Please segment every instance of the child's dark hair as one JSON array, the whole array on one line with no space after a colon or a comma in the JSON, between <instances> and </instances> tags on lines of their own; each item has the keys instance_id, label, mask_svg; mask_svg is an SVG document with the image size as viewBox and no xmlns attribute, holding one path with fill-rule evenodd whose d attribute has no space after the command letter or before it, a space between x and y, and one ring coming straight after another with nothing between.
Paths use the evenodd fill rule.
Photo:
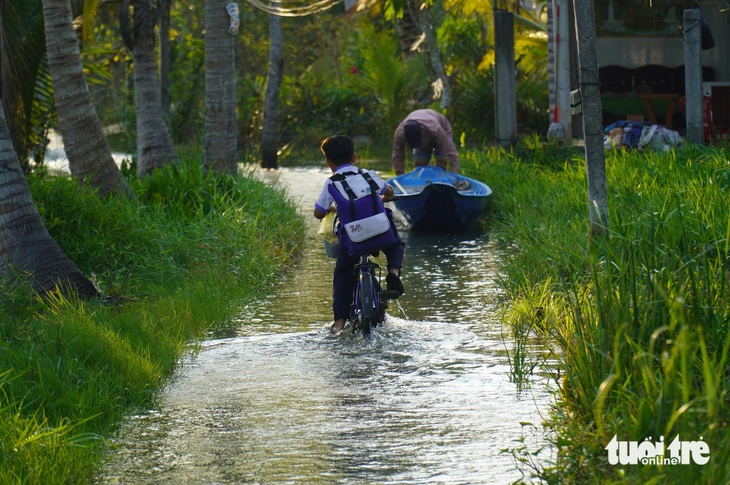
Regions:
<instances>
[{"instance_id":1,"label":"child's dark hair","mask_svg":"<svg viewBox=\"0 0 730 485\"><path fill-rule=\"evenodd\" d=\"M344 164L351 163L354 153L354 141L349 136L343 135L335 135L325 139L321 144L320 148L327 160L331 161L334 165L339 166Z\"/></svg>"}]
</instances>

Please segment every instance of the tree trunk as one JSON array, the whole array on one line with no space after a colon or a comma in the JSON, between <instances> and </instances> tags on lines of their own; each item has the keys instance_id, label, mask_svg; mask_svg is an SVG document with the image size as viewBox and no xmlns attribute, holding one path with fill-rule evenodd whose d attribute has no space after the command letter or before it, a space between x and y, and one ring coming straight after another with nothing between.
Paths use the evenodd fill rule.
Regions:
<instances>
[{"instance_id":1,"label":"tree trunk","mask_svg":"<svg viewBox=\"0 0 730 485\"><path fill-rule=\"evenodd\" d=\"M444 110L450 107L453 97L453 91L450 80L445 70L438 45L436 34L430 21L428 8L424 8L420 13L420 24L421 28L424 33L429 55L431 66L437 77L436 81L433 83L434 87L434 99L440 99L440 108Z\"/></svg>"},{"instance_id":2,"label":"tree trunk","mask_svg":"<svg viewBox=\"0 0 730 485\"><path fill-rule=\"evenodd\" d=\"M397 20L396 24L400 45L401 55L404 60L409 60L424 42L428 51L428 58L433 74L436 78L432 84L433 88L434 99L439 99L441 109L446 109L451 105L453 97L453 88L442 61L436 34L431 23L428 7L422 6L419 0L406 0L403 5L402 15Z\"/></svg>"},{"instance_id":3,"label":"tree trunk","mask_svg":"<svg viewBox=\"0 0 730 485\"><path fill-rule=\"evenodd\" d=\"M113 158L90 95L84 74L79 47L72 21L72 15L69 0L43 0L43 10L45 22L46 47L60 129L69 163L70 172L75 179L87 182L103 196L113 193L131 193Z\"/></svg>"},{"instance_id":4,"label":"tree trunk","mask_svg":"<svg viewBox=\"0 0 730 485\"><path fill-rule=\"evenodd\" d=\"M266 168L277 168L277 119L280 89L283 73L283 42L282 21L280 16L273 14L269 14L269 32L270 38L269 61L269 69L264 102L264 114L262 136L262 158L261 167ZM272 2L274 8L279 6L279 2Z\"/></svg>"},{"instance_id":5,"label":"tree trunk","mask_svg":"<svg viewBox=\"0 0 730 485\"><path fill-rule=\"evenodd\" d=\"M160 17L159 39L160 45L160 91L163 116L169 128L171 98L169 90L170 84L169 76L170 72L170 13L172 0L160 0L159 4L160 12L159 19Z\"/></svg>"},{"instance_id":6,"label":"tree trunk","mask_svg":"<svg viewBox=\"0 0 730 485\"><path fill-rule=\"evenodd\" d=\"M575 0L575 22L578 40L579 89L582 101L583 121L589 204L590 234L595 237L600 235L608 226L608 203L603 140L602 114L597 56L597 46L593 5L592 0Z\"/></svg>"},{"instance_id":7,"label":"tree trunk","mask_svg":"<svg viewBox=\"0 0 730 485\"><path fill-rule=\"evenodd\" d=\"M206 0L205 25L205 111L204 162L206 169L222 174L237 175L237 147L235 61L235 35L229 34L230 18L225 6L230 2L224 0Z\"/></svg>"},{"instance_id":8,"label":"tree trunk","mask_svg":"<svg viewBox=\"0 0 730 485\"><path fill-rule=\"evenodd\" d=\"M134 30L133 50L137 124L137 174L141 177L151 173L154 169L178 161L163 115L157 71L157 64L155 60L155 38L154 34L155 18L152 0L135 0L133 18Z\"/></svg>"},{"instance_id":9,"label":"tree trunk","mask_svg":"<svg viewBox=\"0 0 730 485\"><path fill-rule=\"evenodd\" d=\"M420 3L418 0L405 0L403 8L402 16L396 19L396 26L399 40L401 55L404 61L412 57L424 39L418 18L418 11Z\"/></svg>"},{"instance_id":10,"label":"tree trunk","mask_svg":"<svg viewBox=\"0 0 730 485\"><path fill-rule=\"evenodd\" d=\"M34 203L27 183L23 175L17 155L13 147L3 110L0 108L0 273L9 274L25 272L29 274L35 291L42 295L57 289L66 295L74 294L86 298L99 296L92 283L64 253L48 232Z\"/></svg>"}]
</instances>

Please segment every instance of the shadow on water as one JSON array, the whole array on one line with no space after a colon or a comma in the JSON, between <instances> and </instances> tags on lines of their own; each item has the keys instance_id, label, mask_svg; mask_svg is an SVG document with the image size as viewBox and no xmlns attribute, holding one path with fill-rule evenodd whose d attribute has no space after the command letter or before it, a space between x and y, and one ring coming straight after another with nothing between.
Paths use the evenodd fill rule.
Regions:
<instances>
[{"instance_id":1,"label":"shadow on water","mask_svg":"<svg viewBox=\"0 0 730 485\"><path fill-rule=\"evenodd\" d=\"M269 297L245 307L235 321L214 331L196 354L188 356L154 408L128 419L115 440L117 447L97 480L102 483L400 483L498 484L514 482L522 477L510 455L501 453L523 435L521 422L541 423L540 413L551 401L547 382L537 379L530 390L520 391L509 381L508 348L496 312L504 298L495 282L502 253L483 231L436 235L401 231L407 247L402 278L407 292L390 310L387 322L367 342L349 333L331 337L331 274L334 262L326 257L310 209L327 173L317 169L293 169L261 175L278 179L312 223L301 258ZM536 432L532 450L545 443Z\"/></svg>"}]
</instances>

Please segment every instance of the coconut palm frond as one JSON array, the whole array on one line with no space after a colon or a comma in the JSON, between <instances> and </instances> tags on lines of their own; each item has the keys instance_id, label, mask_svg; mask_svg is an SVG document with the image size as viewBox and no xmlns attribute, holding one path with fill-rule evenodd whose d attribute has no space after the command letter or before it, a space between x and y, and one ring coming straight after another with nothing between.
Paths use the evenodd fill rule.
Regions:
<instances>
[{"instance_id":1,"label":"coconut palm frond","mask_svg":"<svg viewBox=\"0 0 730 485\"><path fill-rule=\"evenodd\" d=\"M42 0L8 0L2 3L2 35L0 49L1 55L0 62L1 70L0 77L3 103L14 146L24 169L27 169L27 155L34 145L34 138L31 133L31 120L34 101L36 79L45 54L45 39L43 25Z\"/></svg>"},{"instance_id":2,"label":"coconut palm frond","mask_svg":"<svg viewBox=\"0 0 730 485\"><path fill-rule=\"evenodd\" d=\"M542 31L547 31L547 23L540 20L535 17L515 14L514 19L517 25L521 26L529 30Z\"/></svg>"},{"instance_id":3,"label":"coconut palm frond","mask_svg":"<svg viewBox=\"0 0 730 485\"><path fill-rule=\"evenodd\" d=\"M406 61L402 60L397 39L392 35L388 35L383 32L377 32L371 27L362 30L363 35L358 45L357 54L360 60L361 68L358 78L359 87L375 97L379 101L383 121L381 129L384 133L391 133L401 117L405 116L408 103L418 96L419 89L424 90L428 87L424 59L419 55L414 56Z\"/></svg>"},{"instance_id":4,"label":"coconut palm frond","mask_svg":"<svg viewBox=\"0 0 730 485\"><path fill-rule=\"evenodd\" d=\"M55 104L51 78L46 57L44 58L39 67L34 85L34 89L33 100L27 121L27 145L29 152L35 153L35 160L38 165L44 162L45 149L47 144L48 133L57 116L55 108Z\"/></svg>"}]
</instances>

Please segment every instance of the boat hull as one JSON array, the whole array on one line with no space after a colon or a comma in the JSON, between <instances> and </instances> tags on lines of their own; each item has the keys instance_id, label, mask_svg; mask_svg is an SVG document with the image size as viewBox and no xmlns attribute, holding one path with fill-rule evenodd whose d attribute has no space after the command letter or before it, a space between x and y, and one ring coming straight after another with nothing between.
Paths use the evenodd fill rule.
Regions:
<instances>
[{"instance_id":1,"label":"boat hull","mask_svg":"<svg viewBox=\"0 0 730 485\"><path fill-rule=\"evenodd\" d=\"M394 203L396 209L403 217L412 230L446 231L451 230L462 230L468 228L485 210L491 190L486 184L470 178L447 172L439 167L417 167L414 171L391 179L387 182L394 188L396 199Z\"/></svg>"}]
</instances>

